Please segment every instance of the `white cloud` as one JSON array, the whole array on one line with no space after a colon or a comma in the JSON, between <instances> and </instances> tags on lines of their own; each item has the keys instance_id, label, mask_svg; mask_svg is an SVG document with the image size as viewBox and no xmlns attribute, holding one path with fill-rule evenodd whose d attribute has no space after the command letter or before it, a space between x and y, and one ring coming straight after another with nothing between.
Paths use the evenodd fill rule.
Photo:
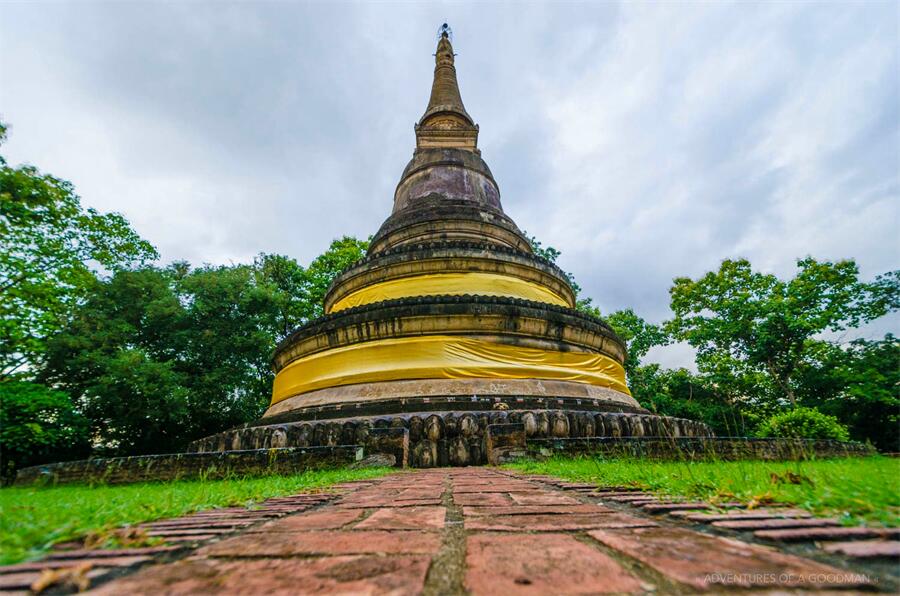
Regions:
<instances>
[{"instance_id":1,"label":"white cloud","mask_svg":"<svg viewBox=\"0 0 900 596\"><path fill-rule=\"evenodd\" d=\"M759 267L788 276L797 257L856 258L867 277L897 266L900 144L900 68L897 19L893 3L823 4L807 3L442 4L438 5L146 3L6 4L0 26L0 115L13 126L4 154L73 181L87 205L122 211L168 260L223 262L247 260L260 251L286 253L307 261L340 234L369 235L389 213L394 186L413 149L412 124L424 110L432 77L434 32L445 19L455 28L460 85L468 110L481 125L480 145L502 189L505 208L524 229L563 251L561 262L606 311L629 306L653 320L667 317L670 279L679 275L698 276L728 257L746 256ZM690 353L669 348L653 357L668 364L688 363Z\"/></svg>"}]
</instances>

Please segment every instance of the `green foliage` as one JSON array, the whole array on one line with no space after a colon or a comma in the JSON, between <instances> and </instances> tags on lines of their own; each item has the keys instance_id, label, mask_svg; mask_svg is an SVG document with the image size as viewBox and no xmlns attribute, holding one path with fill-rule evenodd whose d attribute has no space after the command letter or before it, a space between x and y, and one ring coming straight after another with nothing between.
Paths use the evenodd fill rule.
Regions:
<instances>
[{"instance_id":1,"label":"green foliage","mask_svg":"<svg viewBox=\"0 0 900 596\"><path fill-rule=\"evenodd\" d=\"M704 376L694 374L684 368L672 370L662 368L657 364L649 364L636 368L629 377L629 384L633 395L640 404L656 414L689 419L705 423L719 436L746 436L752 433L758 423L758 415L740 403L734 403Z\"/></svg>"},{"instance_id":2,"label":"green foliage","mask_svg":"<svg viewBox=\"0 0 900 596\"><path fill-rule=\"evenodd\" d=\"M9 564L39 557L55 543L78 539L90 533L104 533L126 524L133 525L158 519L178 516L211 508L233 506L251 508L265 499L328 486L335 483L371 478L389 473L391 469L373 468L354 470L340 468L329 470L313 470L290 476L271 476L209 481L200 480L106 486L80 486L74 485L44 488L7 488L0 491L0 564Z\"/></svg>"},{"instance_id":3,"label":"green foliage","mask_svg":"<svg viewBox=\"0 0 900 596\"><path fill-rule=\"evenodd\" d=\"M798 407L791 410L774 415L762 424L757 434L762 437L785 437L811 439L832 439L846 442L850 438L847 428L839 422L837 418L824 414L813 408Z\"/></svg>"},{"instance_id":4,"label":"green foliage","mask_svg":"<svg viewBox=\"0 0 900 596\"><path fill-rule=\"evenodd\" d=\"M325 252L318 256L305 268L298 264L295 260L285 256L260 254L254 261L254 270L257 284L269 286L276 299L279 315L279 331L277 336L279 340L287 336L293 328L323 315L324 298L328 288L335 277L359 260L365 257L370 240L360 240L353 237L345 236L333 241Z\"/></svg>"},{"instance_id":5,"label":"green foliage","mask_svg":"<svg viewBox=\"0 0 900 596\"><path fill-rule=\"evenodd\" d=\"M352 237L345 236L340 239L333 241L327 250L322 254L314 259L305 270L305 282L303 288L302 298L308 309L302 321L313 319L324 315L323 304L326 291L334 278L357 261L365 256L369 244L369 240L362 241Z\"/></svg>"},{"instance_id":6,"label":"green foliage","mask_svg":"<svg viewBox=\"0 0 900 596\"><path fill-rule=\"evenodd\" d=\"M668 335L661 326L648 323L642 318L635 314L632 309L618 310L605 317L606 322L610 325L619 337L626 342L627 352L625 363L625 369L631 381L642 359L652 347L666 345L669 341Z\"/></svg>"},{"instance_id":7,"label":"green foliage","mask_svg":"<svg viewBox=\"0 0 900 596\"><path fill-rule=\"evenodd\" d=\"M11 476L17 468L68 459L76 459L87 454L89 450L88 421L76 411L68 395L34 383L15 381L0 382L0 475Z\"/></svg>"},{"instance_id":8,"label":"green foliage","mask_svg":"<svg viewBox=\"0 0 900 596\"><path fill-rule=\"evenodd\" d=\"M92 432L102 448L117 448L132 453L166 452L169 444L182 444L186 426L191 422L188 406L190 371L180 369L179 364L184 355L182 331L186 329L186 314L171 285L171 279L165 272L151 268L118 272L108 281L98 283L72 322L48 341L46 361L42 376L45 381L62 387L72 396L92 423ZM172 339L177 337L183 345L173 345Z\"/></svg>"},{"instance_id":9,"label":"green foliage","mask_svg":"<svg viewBox=\"0 0 900 596\"><path fill-rule=\"evenodd\" d=\"M770 399L786 398L792 404L796 403L796 373L804 359L810 342L816 335L826 331L841 331L872 320L900 306L900 272L894 271L867 283L859 281L857 267L854 261L819 262L810 257L798 261L799 272L792 280L784 281L773 275L755 272L747 260L725 260L717 272L710 272L696 281L686 278L676 278L671 289L671 307L675 315L669 327L674 337L687 342L697 349L697 363L700 371L714 376L719 384L736 388L738 392L762 398L760 380L767 381Z\"/></svg>"},{"instance_id":10,"label":"green foliage","mask_svg":"<svg viewBox=\"0 0 900 596\"><path fill-rule=\"evenodd\" d=\"M785 403L814 406L846 423L854 440L870 440L882 450L900 451L900 344L892 335L875 342L859 340L845 346L819 339L820 333L854 327L898 308L900 297L900 272L890 272L869 283L860 282L854 261L819 262L809 257L798 261L798 274L786 282L772 275L754 272L747 260L724 261L718 272L710 272L696 281L678 277L670 291L675 319L659 325L647 322L628 308L603 317L627 344L625 367L631 392L642 405L659 414L694 419L708 424L718 435L739 436L753 434L761 423L782 411ZM698 375L685 370L665 370L655 364L643 365L642 360L652 347L668 345L673 340L685 341L697 349ZM554 262L561 253L530 236L530 242L536 254ZM600 310L587 298L577 298L577 309L600 318ZM571 274L567 274L576 292L581 290Z\"/></svg>"},{"instance_id":11,"label":"green foliage","mask_svg":"<svg viewBox=\"0 0 900 596\"><path fill-rule=\"evenodd\" d=\"M206 267L191 272L180 266L177 271L151 268L116 273L109 281L98 284L75 320L48 342L44 377L74 395L89 420L100 446L120 453L160 453L181 449L192 438L248 421L261 413L272 384L269 356L279 329L277 301L266 286L257 285L249 266Z\"/></svg>"},{"instance_id":12,"label":"green foliage","mask_svg":"<svg viewBox=\"0 0 900 596\"><path fill-rule=\"evenodd\" d=\"M362 256L367 243L351 238L341 238L305 269L294 261L279 255L259 255L253 265L207 266L192 270L186 263L177 263L165 269L149 267L115 273L110 279L96 283L72 321L47 342L43 379L67 390L88 418L99 449L115 453L160 453L180 450L191 440L258 418L268 404L274 375L269 364L277 342L295 326L322 312L322 299L329 282L338 272Z\"/></svg>"},{"instance_id":13,"label":"green foliage","mask_svg":"<svg viewBox=\"0 0 900 596\"><path fill-rule=\"evenodd\" d=\"M729 501L752 503L775 501L808 510L818 515L841 517L846 524L878 523L890 526L900 526L900 459L875 457L786 462L740 461L683 461L665 462L628 458L618 459L555 457L544 461L524 461L510 466L529 473L548 474L579 482L595 482L602 486L635 486L664 496L716 502ZM804 480L797 484L778 481L789 473Z\"/></svg>"},{"instance_id":14,"label":"green foliage","mask_svg":"<svg viewBox=\"0 0 900 596\"><path fill-rule=\"evenodd\" d=\"M293 328L301 322L308 320L313 308L309 303L309 298L306 290L307 284L306 270L293 259L282 255L259 254L254 260L253 269L256 284L268 288L275 301L277 312L278 341L288 335Z\"/></svg>"},{"instance_id":15,"label":"green foliage","mask_svg":"<svg viewBox=\"0 0 900 596\"><path fill-rule=\"evenodd\" d=\"M41 172L30 164L12 168L0 156L0 379L8 378L15 373L38 365L43 357L45 340L64 325L94 284L99 271L117 271L157 257L154 248L135 233L122 215L102 214L92 209L83 209L70 183ZM6 128L0 124L0 143L5 137Z\"/></svg>"},{"instance_id":16,"label":"green foliage","mask_svg":"<svg viewBox=\"0 0 900 596\"><path fill-rule=\"evenodd\" d=\"M528 236L527 230L524 233L528 239L534 254L551 262L551 263L555 263L561 252L552 246L544 246L535 236ZM570 279L573 277L569 274Z\"/></svg>"},{"instance_id":17,"label":"green foliage","mask_svg":"<svg viewBox=\"0 0 900 596\"><path fill-rule=\"evenodd\" d=\"M799 371L800 402L836 417L848 426L853 439L863 441L869 440L882 451L900 452L900 341L889 333L884 339L876 341L860 339L845 345L837 345L826 342L818 342L811 347L808 358Z\"/></svg>"}]
</instances>

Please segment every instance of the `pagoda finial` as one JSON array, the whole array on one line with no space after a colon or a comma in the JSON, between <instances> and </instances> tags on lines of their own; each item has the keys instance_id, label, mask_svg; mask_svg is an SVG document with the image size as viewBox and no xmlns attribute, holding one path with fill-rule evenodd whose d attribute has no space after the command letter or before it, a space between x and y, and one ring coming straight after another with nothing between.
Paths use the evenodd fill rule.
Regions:
<instances>
[{"instance_id":1,"label":"pagoda finial","mask_svg":"<svg viewBox=\"0 0 900 596\"><path fill-rule=\"evenodd\" d=\"M417 148L438 147L454 147L476 150L477 134L478 129L473 120L466 111L462 101L456 75L455 56L451 42L452 30L445 22L439 29L439 38L435 54L435 68L431 94L426 111L416 126Z\"/></svg>"}]
</instances>

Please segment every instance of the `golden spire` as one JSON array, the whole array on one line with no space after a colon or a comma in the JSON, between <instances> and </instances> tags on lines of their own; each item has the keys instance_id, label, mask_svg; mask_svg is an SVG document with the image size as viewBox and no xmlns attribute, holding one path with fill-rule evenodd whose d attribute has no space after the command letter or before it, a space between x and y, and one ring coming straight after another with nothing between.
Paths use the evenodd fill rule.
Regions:
<instances>
[{"instance_id":1,"label":"golden spire","mask_svg":"<svg viewBox=\"0 0 900 596\"><path fill-rule=\"evenodd\" d=\"M416 126L417 148L443 148L447 147L462 148L476 151L478 127L466 111L462 101L457 81L453 50L449 37L449 27L445 23L441 28L441 34L435 54L435 64L434 77L430 99L426 111Z\"/></svg>"}]
</instances>

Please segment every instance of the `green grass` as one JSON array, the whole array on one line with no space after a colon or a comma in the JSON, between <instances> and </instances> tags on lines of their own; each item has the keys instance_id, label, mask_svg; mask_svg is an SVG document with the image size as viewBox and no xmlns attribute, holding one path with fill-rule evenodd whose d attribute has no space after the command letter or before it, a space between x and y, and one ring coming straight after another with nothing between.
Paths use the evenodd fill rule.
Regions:
<instances>
[{"instance_id":1,"label":"green grass","mask_svg":"<svg viewBox=\"0 0 900 596\"><path fill-rule=\"evenodd\" d=\"M0 490L0 564L9 564L38 557L55 543L76 539L92 533L102 533L127 524L134 524L211 508L241 505L251 507L268 498L326 486L336 483L379 476L392 471L386 468L371 468L358 470L342 469L312 471L290 476L273 476L219 480L201 480L97 486L74 485L42 488L7 488Z\"/></svg>"},{"instance_id":2,"label":"green grass","mask_svg":"<svg viewBox=\"0 0 900 596\"><path fill-rule=\"evenodd\" d=\"M900 459L876 457L786 462L742 461L730 462L664 462L636 459L607 459L592 457L554 457L544 461L523 460L508 466L528 473L547 474L574 481L595 482L599 485L635 486L661 495L707 500L715 502L734 501L764 503L768 501L784 502L820 515L839 516L845 523L854 525L864 523L894 527L900 525Z\"/></svg>"}]
</instances>

